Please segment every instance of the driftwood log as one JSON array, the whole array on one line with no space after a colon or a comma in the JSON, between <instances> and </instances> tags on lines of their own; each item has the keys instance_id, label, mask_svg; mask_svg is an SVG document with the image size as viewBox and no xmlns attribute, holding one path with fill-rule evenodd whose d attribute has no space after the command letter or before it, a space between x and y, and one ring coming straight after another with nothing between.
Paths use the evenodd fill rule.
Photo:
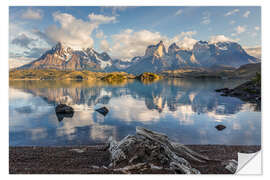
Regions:
<instances>
[{"instance_id":1,"label":"driftwood log","mask_svg":"<svg viewBox=\"0 0 270 180\"><path fill-rule=\"evenodd\" d=\"M213 162L223 163L219 160L214 160L193 151L187 147L181 144L169 141L168 137L163 134L151 131L141 127L136 127L136 134L127 136L125 138L118 142L111 137L109 138L108 145L109 151L111 155L111 163L108 167L124 173L128 173L137 172L148 168L155 169L165 169L174 171L175 173L186 174L200 174L199 170L193 168L189 161L193 162L202 163L206 163ZM234 171L234 168L229 170Z\"/></svg>"}]
</instances>

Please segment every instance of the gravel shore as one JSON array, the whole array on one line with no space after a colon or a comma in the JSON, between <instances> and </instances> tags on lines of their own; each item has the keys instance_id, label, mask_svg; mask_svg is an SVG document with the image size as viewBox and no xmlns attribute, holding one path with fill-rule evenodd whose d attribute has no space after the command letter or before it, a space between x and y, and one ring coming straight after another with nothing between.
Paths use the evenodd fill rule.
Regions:
<instances>
[{"instance_id":1,"label":"gravel shore","mask_svg":"<svg viewBox=\"0 0 270 180\"><path fill-rule=\"evenodd\" d=\"M9 173L12 174L118 174L122 172L114 171L106 168L110 162L110 154L104 147L104 145L98 145L94 146L83 146L61 147L9 147ZM215 159L228 160L233 159L237 160L237 152L246 153L253 153L258 151L262 148L259 146L236 146L214 145L186 145L191 149L202 154ZM231 173L222 166L215 164L209 164L201 165L191 162L192 167L196 168L203 174L226 174ZM144 171L144 174L170 174L173 172L166 170L151 170Z\"/></svg>"}]
</instances>

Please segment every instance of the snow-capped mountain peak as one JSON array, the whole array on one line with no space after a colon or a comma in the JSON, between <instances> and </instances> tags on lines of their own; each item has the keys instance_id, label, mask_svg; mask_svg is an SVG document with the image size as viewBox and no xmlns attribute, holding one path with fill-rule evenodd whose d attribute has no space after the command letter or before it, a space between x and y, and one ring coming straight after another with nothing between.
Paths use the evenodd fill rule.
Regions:
<instances>
[{"instance_id":1,"label":"snow-capped mountain peak","mask_svg":"<svg viewBox=\"0 0 270 180\"><path fill-rule=\"evenodd\" d=\"M151 45L146 48L144 56L136 56L129 61L123 61L119 59L114 60L105 52L99 53L92 48L89 48L81 50L74 50L69 47L65 47L62 43L58 43L50 50L46 52L38 59L30 63L20 67L17 69L47 69L74 70L107 71L124 71L136 74L144 72L160 72L166 70L172 70L187 67L206 67L227 65L226 66L238 67L245 64L259 62L259 59L256 58L247 54L239 43L227 41L213 43L206 41L198 41L191 50L185 50L177 45L176 43L172 43L168 48L168 54L162 40L160 42L154 45Z\"/></svg>"},{"instance_id":2,"label":"snow-capped mountain peak","mask_svg":"<svg viewBox=\"0 0 270 180\"><path fill-rule=\"evenodd\" d=\"M93 49L94 48L89 48L81 50L74 50L71 48L63 45L62 43L58 42L52 49L46 52L38 59L32 62L21 67L20 68L44 69L48 68L53 69L67 70L65 69L79 70L83 70L83 69L95 71L105 71L105 68L109 68L112 64L110 56L106 53L102 53L100 54Z\"/></svg>"}]
</instances>

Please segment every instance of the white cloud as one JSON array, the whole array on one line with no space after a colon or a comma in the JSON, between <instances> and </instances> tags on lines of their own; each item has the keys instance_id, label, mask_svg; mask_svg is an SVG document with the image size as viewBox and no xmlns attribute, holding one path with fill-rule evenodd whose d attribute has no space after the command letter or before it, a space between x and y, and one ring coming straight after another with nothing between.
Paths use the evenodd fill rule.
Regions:
<instances>
[{"instance_id":1,"label":"white cloud","mask_svg":"<svg viewBox=\"0 0 270 180\"><path fill-rule=\"evenodd\" d=\"M244 47L244 48L249 55L259 58L261 58L261 47L259 46L255 47Z\"/></svg>"},{"instance_id":2,"label":"white cloud","mask_svg":"<svg viewBox=\"0 0 270 180\"><path fill-rule=\"evenodd\" d=\"M42 19L43 15L42 11L40 9L36 9L34 10L30 8L27 9L27 10L22 13L21 17L24 19L38 20Z\"/></svg>"},{"instance_id":3,"label":"white cloud","mask_svg":"<svg viewBox=\"0 0 270 180\"><path fill-rule=\"evenodd\" d=\"M112 37L113 45L111 49L114 54L112 56L123 59L129 59L135 56L143 56L146 48L147 46L158 43L161 40L165 41L167 38L163 36L158 32L152 32L147 30L143 30L135 32L134 31L130 29L126 29L118 34L115 34L110 37Z\"/></svg>"},{"instance_id":4,"label":"white cloud","mask_svg":"<svg viewBox=\"0 0 270 180\"><path fill-rule=\"evenodd\" d=\"M106 39L104 39L100 41L100 48L102 51L109 52L111 51L110 46Z\"/></svg>"},{"instance_id":5,"label":"white cloud","mask_svg":"<svg viewBox=\"0 0 270 180\"><path fill-rule=\"evenodd\" d=\"M93 39L89 36L91 36L93 30L98 27L98 25L94 23L92 23L88 21L84 21L80 19L76 19L75 17L70 14L64 13L54 13L53 16L55 21L59 22L60 24L60 28L55 25L48 27L45 31L45 32L50 39L56 41L56 42L60 42L75 49L85 48L94 46L93 45Z\"/></svg>"},{"instance_id":6,"label":"white cloud","mask_svg":"<svg viewBox=\"0 0 270 180\"><path fill-rule=\"evenodd\" d=\"M36 40L32 38L27 36L26 34L22 33L20 34L15 38L11 41L11 43L19 46L25 48L29 48L29 45L34 41Z\"/></svg>"},{"instance_id":7,"label":"white cloud","mask_svg":"<svg viewBox=\"0 0 270 180\"><path fill-rule=\"evenodd\" d=\"M230 16L240 11L238 10L240 9L233 9L233 10L226 13L225 16Z\"/></svg>"},{"instance_id":8,"label":"white cloud","mask_svg":"<svg viewBox=\"0 0 270 180\"><path fill-rule=\"evenodd\" d=\"M191 37L196 34L197 34L197 31L188 31L186 32L181 32L179 36L180 37L187 37L185 36L190 37Z\"/></svg>"},{"instance_id":9,"label":"white cloud","mask_svg":"<svg viewBox=\"0 0 270 180\"><path fill-rule=\"evenodd\" d=\"M9 66L10 70L12 68L16 68L31 62L32 61L36 59L34 58L18 57L14 58L13 57L9 57Z\"/></svg>"},{"instance_id":10,"label":"white cloud","mask_svg":"<svg viewBox=\"0 0 270 180\"><path fill-rule=\"evenodd\" d=\"M102 30L98 30L96 33L96 37L100 39L103 38L104 38L104 34Z\"/></svg>"},{"instance_id":11,"label":"white cloud","mask_svg":"<svg viewBox=\"0 0 270 180\"><path fill-rule=\"evenodd\" d=\"M176 42L181 48L185 49L189 49L189 50L193 48L194 44L196 44L197 40L193 39L194 38L184 37L183 39L177 42Z\"/></svg>"},{"instance_id":12,"label":"white cloud","mask_svg":"<svg viewBox=\"0 0 270 180\"><path fill-rule=\"evenodd\" d=\"M114 22L116 21L116 17L114 16L105 16L101 14L96 14L92 13L88 15L89 19L93 22L99 24L104 24Z\"/></svg>"},{"instance_id":13,"label":"white cloud","mask_svg":"<svg viewBox=\"0 0 270 180\"><path fill-rule=\"evenodd\" d=\"M183 11L181 10L183 9L180 9L175 12L175 16L177 16L181 15Z\"/></svg>"},{"instance_id":14,"label":"white cloud","mask_svg":"<svg viewBox=\"0 0 270 180\"><path fill-rule=\"evenodd\" d=\"M188 31L186 32L182 32L178 35L174 36L171 40L168 41L171 43L175 42L177 45L184 49L192 49L194 45L197 41L198 40L193 39L192 36L198 33L195 31Z\"/></svg>"},{"instance_id":15,"label":"white cloud","mask_svg":"<svg viewBox=\"0 0 270 180\"><path fill-rule=\"evenodd\" d=\"M160 117L160 113L157 111L152 111L148 109L144 100L139 100L128 96L123 99L124 98L112 98L110 101L110 105L112 105L110 108L113 109L110 111L112 117L121 121L128 122L126 123L132 122L136 122L136 121L141 123L146 124L150 122L158 121ZM117 104L117 106L113 105L116 104Z\"/></svg>"},{"instance_id":16,"label":"white cloud","mask_svg":"<svg viewBox=\"0 0 270 180\"><path fill-rule=\"evenodd\" d=\"M20 21L15 23L16 22L9 23L9 62L10 68L17 67L23 65L32 61L39 57L40 57L40 53L44 50L51 48L43 38L39 36L36 32L31 29L26 29L24 21Z\"/></svg>"},{"instance_id":17,"label":"white cloud","mask_svg":"<svg viewBox=\"0 0 270 180\"><path fill-rule=\"evenodd\" d=\"M244 26L240 26L240 25L236 27L235 30L237 34L240 34L246 31L246 28Z\"/></svg>"},{"instance_id":18,"label":"white cloud","mask_svg":"<svg viewBox=\"0 0 270 180\"><path fill-rule=\"evenodd\" d=\"M209 43L223 42L230 41L236 41L234 40L233 40L223 35L217 35L215 36L211 36L210 38L210 42Z\"/></svg>"},{"instance_id":19,"label":"white cloud","mask_svg":"<svg viewBox=\"0 0 270 180\"><path fill-rule=\"evenodd\" d=\"M203 15L201 23L203 24L207 24L205 25L210 24L211 20L210 19L210 13L208 12L204 12Z\"/></svg>"},{"instance_id":20,"label":"white cloud","mask_svg":"<svg viewBox=\"0 0 270 180\"><path fill-rule=\"evenodd\" d=\"M163 42L167 49L169 45L175 42L177 45L184 49L192 49L194 44L198 41L194 39L191 37L197 33L196 31L192 31L182 32L179 34L171 38L166 37L168 36L163 35L158 32L152 32L147 30L135 31L131 30L133 29L127 29L117 34L115 34L111 36L112 40L112 46L110 50L112 53L112 57L115 58L119 58L125 60L129 60L134 57L137 56L143 56L147 47L150 45L157 44L161 39ZM102 45L103 50L107 48L107 43L104 41Z\"/></svg>"},{"instance_id":21,"label":"white cloud","mask_svg":"<svg viewBox=\"0 0 270 180\"><path fill-rule=\"evenodd\" d=\"M249 14L250 16L250 11L246 11L243 15L243 17L248 18Z\"/></svg>"},{"instance_id":22,"label":"white cloud","mask_svg":"<svg viewBox=\"0 0 270 180\"><path fill-rule=\"evenodd\" d=\"M54 20L60 23L60 27L59 27L55 25L48 27L45 31L45 32L50 39L56 42L60 42L75 49L87 48L88 47L93 47L94 42L91 36L94 29L97 29L100 24L111 23L109 22L113 22L117 19L114 17L110 17L101 15L97 15L93 13L89 14L89 17L88 15L90 21L85 21L81 19L78 19L71 15L72 14L62 13L57 12L53 14Z\"/></svg>"}]
</instances>

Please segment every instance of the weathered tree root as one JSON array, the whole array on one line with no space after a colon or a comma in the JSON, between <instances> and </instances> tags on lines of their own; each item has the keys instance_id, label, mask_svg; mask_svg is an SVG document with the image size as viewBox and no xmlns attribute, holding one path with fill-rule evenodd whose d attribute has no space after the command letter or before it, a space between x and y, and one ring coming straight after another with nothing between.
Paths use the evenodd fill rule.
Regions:
<instances>
[{"instance_id":1,"label":"weathered tree root","mask_svg":"<svg viewBox=\"0 0 270 180\"><path fill-rule=\"evenodd\" d=\"M201 174L198 170L192 167L189 161L200 163L208 163L213 161L222 163L220 160L214 160L193 151L187 147L181 144L177 143L171 142L166 135L148 130L144 128L140 127L136 127L136 134L127 136L119 142L115 141L111 136L109 139L108 146L111 157L111 163L108 167L124 173L140 172L148 168L151 169L162 169L174 171L175 173L188 174Z\"/></svg>"}]
</instances>

